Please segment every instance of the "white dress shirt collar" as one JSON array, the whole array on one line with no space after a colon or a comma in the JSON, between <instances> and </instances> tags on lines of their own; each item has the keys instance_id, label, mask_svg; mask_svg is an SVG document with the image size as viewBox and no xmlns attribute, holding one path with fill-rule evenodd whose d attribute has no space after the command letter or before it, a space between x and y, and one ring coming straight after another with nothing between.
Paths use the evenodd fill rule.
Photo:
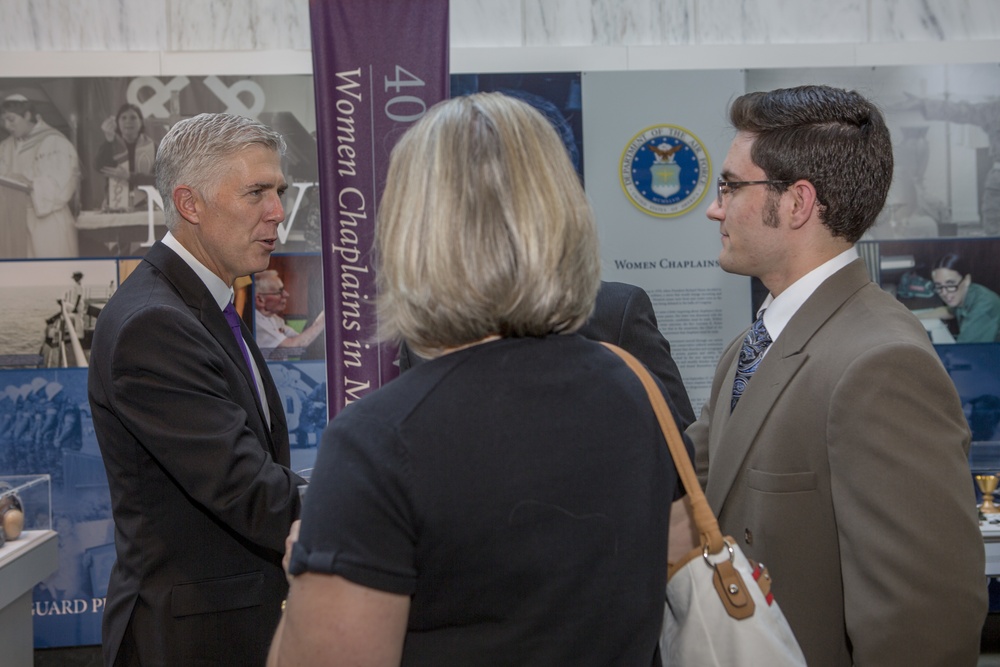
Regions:
<instances>
[{"instance_id":1,"label":"white dress shirt collar","mask_svg":"<svg viewBox=\"0 0 1000 667\"><path fill-rule=\"evenodd\" d=\"M215 300L218 304L221 312L233 299L234 293L233 288L225 284L225 282L203 264L189 251L168 231L162 240L164 244L178 254L195 272L209 290Z\"/></svg>"},{"instance_id":2,"label":"white dress shirt collar","mask_svg":"<svg viewBox=\"0 0 1000 667\"><path fill-rule=\"evenodd\" d=\"M824 281L859 257L856 247L852 247L819 266L797 280L776 298L769 294L757 312L757 317L765 309L764 320L765 326L772 341L776 340L795 313Z\"/></svg>"}]
</instances>

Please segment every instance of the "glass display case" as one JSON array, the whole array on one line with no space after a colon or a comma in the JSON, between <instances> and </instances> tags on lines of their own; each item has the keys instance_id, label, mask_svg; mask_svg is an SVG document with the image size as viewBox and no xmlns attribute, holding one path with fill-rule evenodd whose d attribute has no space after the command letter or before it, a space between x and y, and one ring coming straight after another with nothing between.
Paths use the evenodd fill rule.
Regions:
<instances>
[{"instance_id":1,"label":"glass display case","mask_svg":"<svg viewBox=\"0 0 1000 667\"><path fill-rule=\"evenodd\" d=\"M52 530L51 495L51 480L48 474L27 475L0 476L0 547L9 541L17 540L28 534Z\"/></svg>"},{"instance_id":2,"label":"glass display case","mask_svg":"<svg viewBox=\"0 0 1000 667\"><path fill-rule=\"evenodd\" d=\"M58 537L52 527L50 474L0 476L0 537L5 541L0 547L0 648L4 667L31 666L33 659L33 618L32 614L33 588L58 569Z\"/></svg>"},{"instance_id":3,"label":"glass display case","mask_svg":"<svg viewBox=\"0 0 1000 667\"><path fill-rule=\"evenodd\" d=\"M972 475L981 532L984 540L986 567L986 575L993 577L1000 576L1000 507L997 503L996 493L1000 476L1000 442L992 441L973 441L970 446L969 463Z\"/></svg>"},{"instance_id":4,"label":"glass display case","mask_svg":"<svg viewBox=\"0 0 1000 667\"><path fill-rule=\"evenodd\" d=\"M973 474L1000 474L1000 442L996 441L973 441L970 446L969 462L971 470Z\"/></svg>"}]
</instances>

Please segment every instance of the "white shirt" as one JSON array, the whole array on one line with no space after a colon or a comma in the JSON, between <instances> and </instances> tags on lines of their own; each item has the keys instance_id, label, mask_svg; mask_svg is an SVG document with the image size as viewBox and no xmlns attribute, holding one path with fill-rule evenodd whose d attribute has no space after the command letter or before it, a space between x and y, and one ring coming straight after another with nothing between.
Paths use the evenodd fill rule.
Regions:
<instances>
[{"instance_id":1,"label":"white shirt","mask_svg":"<svg viewBox=\"0 0 1000 667\"><path fill-rule=\"evenodd\" d=\"M817 267L797 280L776 298L769 293L757 312L758 318L764 310L764 323L772 342L776 341L793 316L824 281L859 257L856 247L852 247ZM771 349L769 345L763 356Z\"/></svg>"},{"instance_id":2,"label":"white shirt","mask_svg":"<svg viewBox=\"0 0 1000 667\"><path fill-rule=\"evenodd\" d=\"M293 335L297 333L289 328L286 324L283 318L278 315L268 315L257 309L255 319L255 338L262 351L278 347L285 339L289 337L289 331ZM269 356L265 352L265 357Z\"/></svg>"}]
</instances>

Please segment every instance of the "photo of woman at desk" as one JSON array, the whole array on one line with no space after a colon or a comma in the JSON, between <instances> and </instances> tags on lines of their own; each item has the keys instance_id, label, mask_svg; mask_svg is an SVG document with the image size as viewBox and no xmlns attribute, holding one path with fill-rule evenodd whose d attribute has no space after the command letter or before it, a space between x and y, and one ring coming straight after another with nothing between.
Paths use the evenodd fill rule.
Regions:
<instances>
[{"instance_id":1,"label":"photo of woman at desk","mask_svg":"<svg viewBox=\"0 0 1000 667\"><path fill-rule=\"evenodd\" d=\"M935 263L931 273L934 291L945 305L932 311L925 311L919 316L923 319L933 316L943 319L955 319L959 331L954 337L956 343L984 343L1000 341L1000 295L988 288L972 281L973 276L962 256L956 253L947 253Z\"/></svg>"}]
</instances>

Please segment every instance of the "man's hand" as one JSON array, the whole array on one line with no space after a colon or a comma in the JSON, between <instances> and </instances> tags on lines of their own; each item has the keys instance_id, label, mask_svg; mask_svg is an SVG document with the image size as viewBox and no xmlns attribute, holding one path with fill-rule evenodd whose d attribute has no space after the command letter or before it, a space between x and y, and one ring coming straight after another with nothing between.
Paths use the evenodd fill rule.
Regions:
<instances>
[{"instance_id":1,"label":"man's hand","mask_svg":"<svg viewBox=\"0 0 1000 667\"><path fill-rule=\"evenodd\" d=\"M694 549L700 545L700 539L693 519L690 501L688 495L672 503L671 510L668 550L668 563L677 563Z\"/></svg>"},{"instance_id":2,"label":"man's hand","mask_svg":"<svg viewBox=\"0 0 1000 667\"><path fill-rule=\"evenodd\" d=\"M292 549L298 539L301 521L302 520L296 520L291 524L290 531L285 542L285 552L282 560L282 564L290 583L293 577L288 573Z\"/></svg>"}]
</instances>

